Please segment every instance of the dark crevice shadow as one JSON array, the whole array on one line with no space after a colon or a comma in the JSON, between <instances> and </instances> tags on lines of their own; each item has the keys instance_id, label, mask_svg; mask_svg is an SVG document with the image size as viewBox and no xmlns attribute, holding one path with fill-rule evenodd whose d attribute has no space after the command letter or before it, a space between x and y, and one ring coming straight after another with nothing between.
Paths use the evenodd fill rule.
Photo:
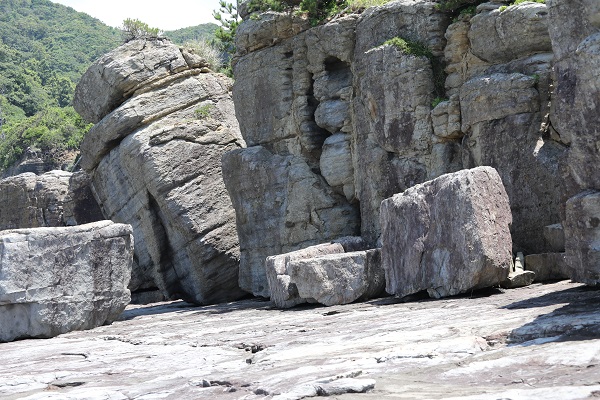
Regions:
<instances>
[{"instance_id":1,"label":"dark crevice shadow","mask_svg":"<svg viewBox=\"0 0 600 400\"><path fill-rule=\"evenodd\" d=\"M513 330L509 333L507 342L509 346L527 346L538 345L549 342L579 341L586 340L600 339L600 291L598 287L591 287L581 286L547 294L534 298L521 301L502 307L506 309L521 309L543 307L568 303L548 313L537 317L532 321Z\"/></svg>"},{"instance_id":2,"label":"dark crevice shadow","mask_svg":"<svg viewBox=\"0 0 600 400\"><path fill-rule=\"evenodd\" d=\"M578 287L566 289L561 291L551 292L535 298L531 298L523 300L501 307L505 309L520 309L542 307L558 304L576 301L582 296L586 296L590 294L597 293L600 298L600 286L590 287L582 285Z\"/></svg>"}]
</instances>

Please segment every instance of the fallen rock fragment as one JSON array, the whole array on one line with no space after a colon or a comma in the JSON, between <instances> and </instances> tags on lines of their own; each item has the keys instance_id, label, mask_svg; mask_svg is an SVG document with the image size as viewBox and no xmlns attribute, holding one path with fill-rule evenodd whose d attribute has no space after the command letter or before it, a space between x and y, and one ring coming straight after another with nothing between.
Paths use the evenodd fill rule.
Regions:
<instances>
[{"instance_id":1,"label":"fallen rock fragment","mask_svg":"<svg viewBox=\"0 0 600 400\"><path fill-rule=\"evenodd\" d=\"M385 290L385 279L381 263L379 249L361 251L365 244L360 237L346 237L333 242L312 246L304 249L267 258L265 266L272 300L275 305L280 308L288 308L307 302L317 302L328 306L349 303L358 300L364 300L380 296Z\"/></svg>"},{"instance_id":2,"label":"fallen rock fragment","mask_svg":"<svg viewBox=\"0 0 600 400\"><path fill-rule=\"evenodd\" d=\"M427 290L431 297L439 298L466 292L470 290L497 285L507 277L512 265L512 244L509 229L512 218L507 195L497 172L492 167L480 167L444 175L432 181L417 185L382 202L381 208L382 244L382 262L385 272L387 292L401 297Z\"/></svg>"},{"instance_id":3,"label":"fallen rock fragment","mask_svg":"<svg viewBox=\"0 0 600 400\"><path fill-rule=\"evenodd\" d=\"M532 284L534 280L536 275L534 271L529 270L525 272L525 257L523 253L519 251L515 259L514 265L510 272L508 276L501 284L502 287L509 289L527 286Z\"/></svg>"},{"instance_id":4,"label":"fallen rock fragment","mask_svg":"<svg viewBox=\"0 0 600 400\"><path fill-rule=\"evenodd\" d=\"M114 321L130 301L130 292L127 288L130 279L133 256L133 240L131 226L107 221L71 227L23 229L0 231L0 342L32 337L45 338L76 330L89 329Z\"/></svg>"}]
</instances>

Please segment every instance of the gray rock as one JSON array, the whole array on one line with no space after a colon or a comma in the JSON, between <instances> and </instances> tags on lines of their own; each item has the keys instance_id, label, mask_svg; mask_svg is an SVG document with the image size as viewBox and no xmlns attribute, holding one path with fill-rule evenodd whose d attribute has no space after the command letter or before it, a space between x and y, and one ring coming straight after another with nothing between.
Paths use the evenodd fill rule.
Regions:
<instances>
[{"instance_id":1,"label":"gray rock","mask_svg":"<svg viewBox=\"0 0 600 400\"><path fill-rule=\"evenodd\" d=\"M131 274L131 265L133 257L133 239L130 226L105 221L74 227L25 229L2 231L0 235L0 341L11 341L17 339L33 337L50 337L74 330L88 329L112 322L118 317L130 300L130 293L127 287Z\"/></svg>"},{"instance_id":2,"label":"gray rock","mask_svg":"<svg viewBox=\"0 0 600 400\"><path fill-rule=\"evenodd\" d=\"M328 184L339 192L344 194L349 201L353 200L355 196L354 189L354 173L351 150L350 135L338 133L327 138L324 142L319 164L322 176L324 177Z\"/></svg>"},{"instance_id":3,"label":"gray rock","mask_svg":"<svg viewBox=\"0 0 600 400\"><path fill-rule=\"evenodd\" d=\"M129 97L140 87L165 78L190 68L178 47L166 39L159 38L151 40L140 39L131 41L122 45L101 57L85 72L76 88L73 103L76 110L85 119L91 122L96 123L113 110Z\"/></svg>"},{"instance_id":4,"label":"gray rock","mask_svg":"<svg viewBox=\"0 0 600 400\"><path fill-rule=\"evenodd\" d=\"M561 253L565 251L565 236L562 224L559 223L546 226L543 229L543 233L547 248L550 252L555 253Z\"/></svg>"},{"instance_id":5,"label":"gray rock","mask_svg":"<svg viewBox=\"0 0 600 400\"><path fill-rule=\"evenodd\" d=\"M564 253L543 253L541 254L530 254L525 257L525 266L528 271L533 271L535 274L535 282L541 282L555 280L570 279L571 275L571 269L566 266Z\"/></svg>"},{"instance_id":6,"label":"gray rock","mask_svg":"<svg viewBox=\"0 0 600 400\"><path fill-rule=\"evenodd\" d=\"M300 298L307 299L312 299L321 304L328 306L347 304L357 300L364 300L380 296L385 290L385 281L384 272L381 266L381 253L379 249L337 254L329 254L310 258L296 259L289 262L288 267L290 282L295 284Z\"/></svg>"},{"instance_id":7,"label":"gray rock","mask_svg":"<svg viewBox=\"0 0 600 400\"><path fill-rule=\"evenodd\" d=\"M481 12L472 17L470 23L469 37L473 54L483 60L494 63L501 63L536 53L547 52L551 50L551 43L548 28L548 11L545 4L528 2L514 6L510 6L501 12L498 8L487 11ZM500 7L501 3L494 6Z\"/></svg>"},{"instance_id":8,"label":"gray rock","mask_svg":"<svg viewBox=\"0 0 600 400\"><path fill-rule=\"evenodd\" d=\"M463 167L472 167L486 165L494 167L501 176L508 195L513 213L512 237L516 244L530 253L537 253L545 251L545 244L543 238L543 227L560 219L560 205L562 201L562 178L559 167L565 156L566 149L552 140L545 140L540 132L541 119L539 94L535 88L535 78L518 73L506 74L498 74L473 79L463 85L460 91L462 130L466 135L463 141Z\"/></svg>"},{"instance_id":9,"label":"gray rock","mask_svg":"<svg viewBox=\"0 0 600 400\"><path fill-rule=\"evenodd\" d=\"M427 290L430 296L438 298L461 293L474 289L497 285L507 277L512 265L512 245L509 227L512 221L507 195L497 172L491 167L479 167L474 169L459 171L413 187L382 202L381 211L382 241L382 261L385 272L387 292L400 297Z\"/></svg>"},{"instance_id":10,"label":"gray rock","mask_svg":"<svg viewBox=\"0 0 600 400\"><path fill-rule=\"evenodd\" d=\"M291 262L302 259L313 258L321 255L345 252L344 247L338 243L326 243L283 254L267 257L265 264L265 270L270 292L270 298L277 308L289 308L299 304L305 303L306 299L299 297L298 290L296 284L291 281L289 266Z\"/></svg>"},{"instance_id":11,"label":"gray rock","mask_svg":"<svg viewBox=\"0 0 600 400\"><path fill-rule=\"evenodd\" d=\"M315 112L315 121L320 127L325 129L332 133L335 133L341 130L344 126L348 124L350 116L349 103L341 100L328 100L320 103Z\"/></svg>"},{"instance_id":12,"label":"gray rock","mask_svg":"<svg viewBox=\"0 0 600 400\"><path fill-rule=\"evenodd\" d=\"M600 249L598 245L600 238L600 191L585 191L568 200L566 206L566 217L563 225L565 236L565 255L567 267L573 270L572 279L576 282L580 282L589 285L596 285L600 283Z\"/></svg>"},{"instance_id":13,"label":"gray rock","mask_svg":"<svg viewBox=\"0 0 600 400\"><path fill-rule=\"evenodd\" d=\"M56 170L38 176L33 173L26 173L4 179L0 183L0 230L25 228L70 226L98 221L103 219L100 209L90 190L90 178L83 172L73 174L69 172Z\"/></svg>"},{"instance_id":14,"label":"gray rock","mask_svg":"<svg viewBox=\"0 0 600 400\"><path fill-rule=\"evenodd\" d=\"M434 133L437 136L444 139L455 139L463 136L461 129L461 120L460 103L458 95L453 95L449 100L440 102L431 112L432 121Z\"/></svg>"},{"instance_id":15,"label":"gray rock","mask_svg":"<svg viewBox=\"0 0 600 400\"><path fill-rule=\"evenodd\" d=\"M221 176L221 157L223 153L244 146L231 99L231 81L222 75L201 73L196 61L189 57L191 65L187 64L178 48L167 41L158 40L125 45L97 61L86 74L89 79L81 79L79 92L86 93L91 90L101 91L94 81L102 71L112 77L112 93L127 93L128 99L123 103L105 102L102 95L97 101L98 108L119 106L104 117L86 136L81 147L82 157L81 166L91 174L95 193L107 218L132 225L136 244L134 264L130 288L148 290L158 287L168 299L180 298L202 304L234 300L245 294L237 285L238 275L239 248L234 219L235 215ZM152 61L154 66L140 65L140 60ZM125 72L131 73L131 78L122 78ZM82 103L90 100L75 98Z\"/></svg>"},{"instance_id":16,"label":"gray rock","mask_svg":"<svg viewBox=\"0 0 600 400\"><path fill-rule=\"evenodd\" d=\"M310 24L308 20L294 13L286 12L276 12L271 11L255 14L256 18L247 19L240 24L236 31L235 37L236 57L242 56L266 47L270 47L277 44L310 28Z\"/></svg>"},{"instance_id":17,"label":"gray rock","mask_svg":"<svg viewBox=\"0 0 600 400\"><path fill-rule=\"evenodd\" d=\"M236 211L236 220L241 252L240 259L240 287L254 294L266 297L270 295L265 272L264 260L269 256L285 253L321 243L340 237L357 235L359 228L356 207L349 204L343 196L336 194L323 178L312 171L306 162L299 157L274 155L259 145L246 149L235 150L223 156L223 168L224 180Z\"/></svg>"}]
</instances>

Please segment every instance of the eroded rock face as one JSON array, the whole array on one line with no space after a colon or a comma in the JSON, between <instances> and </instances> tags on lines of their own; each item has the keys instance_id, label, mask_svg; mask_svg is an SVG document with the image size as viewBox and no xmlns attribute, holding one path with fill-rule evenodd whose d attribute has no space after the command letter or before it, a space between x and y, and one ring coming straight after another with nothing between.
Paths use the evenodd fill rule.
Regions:
<instances>
[{"instance_id":1,"label":"eroded rock face","mask_svg":"<svg viewBox=\"0 0 600 400\"><path fill-rule=\"evenodd\" d=\"M0 183L0 230L27 228L69 226L94 222L104 219L100 209L91 192L89 176L82 171L74 174L64 171L52 171L41 175L26 173L4 179Z\"/></svg>"},{"instance_id":2,"label":"eroded rock face","mask_svg":"<svg viewBox=\"0 0 600 400\"><path fill-rule=\"evenodd\" d=\"M499 175L492 167L479 167L441 176L434 180L412 187L404 192L382 202L381 211L382 241L382 261L386 276L386 291L400 297L427 290L430 296L436 298L463 293L469 290L496 285L506 278L512 266L512 245L509 227L512 221L508 198Z\"/></svg>"},{"instance_id":3,"label":"eroded rock face","mask_svg":"<svg viewBox=\"0 0 600 400\"><path fill-rule=\"evenodd\" d=\"M239 249L234 219L235 215L221 176L221 157L223 153L243 146L230 95L231 83L225 76L202 72L202 62L166 40L142 40L129 43L101 58L90 69L78 87L80 108L91 107L97 110L106 109L97 118L102 118L87 135L82 145L82 166L91 173L95 193L107 218L132 225L135 239L135 260L130 288L134 290L157 287L169 298L181 298L198 304L232 300L244 295L237 285L238 275ZM83 95L102 90L108 91L96 101ZM103 76L112 77L107 83Z\"/></svg>"},{"instance_id":4,"label":"eroded rock face","mask_svg":"<svg viewBox=\"0 0 600 400\"><path fill-rule=\"evenodd\" d=\"M566 208L566 217L564 225L565 239L565 254L567 266L571 268L573 281L597 286L600 282L600 191L586 191L575 196L567 201Z\"/></svg>"},{"instance_id":5,"label":"eroded rock face","mask_svg":"<svg viewBox=\"0 0 600 400\"><path fill-rule=\"evenodd\" d=\"M130 300L130 292L127 287L131 274L131 266L133 258L133 238L130 226L105 221L73 227L25 229L2 231L0 235L0 342L31 337L50 337L74 330L88 329L112 322L118 317Z\"/></svg>"}]
</instances>

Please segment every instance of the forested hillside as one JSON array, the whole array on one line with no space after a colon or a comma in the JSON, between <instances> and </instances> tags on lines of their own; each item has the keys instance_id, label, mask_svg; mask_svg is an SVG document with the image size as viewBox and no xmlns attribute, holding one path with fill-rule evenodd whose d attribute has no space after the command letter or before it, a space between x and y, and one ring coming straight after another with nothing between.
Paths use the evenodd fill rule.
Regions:
<instances>
[{"instance_id":1,"label":"forested hillside","mask_svg":"<svg viewBox=\"0 0 600 400\"><path fill-rule=\"evenodd\" d=\"M175 43L179 44L183 44L190 41L201 40L205 40L210 41L214 39L214 34L219 25L216 24L206 23L195 26L180 29L171 31L165 31L163 35L171 39Z\"/></svg>"},{"instance_id":2,"label":"forested hillside","mask_svg":"<svg viewBox=\"0 0 600 400\"><path fill-rule=\"evenodd\" d=\"M4 169L18 158L28 146L35 147L43 153L62 148L76 148L88 127L72 109L71 104L74 88L81 75L96 58L118 45L120 40L120 32L85 14L47 0L0 0L0 110L3 123L0 139L0 169Z\"/></svg>"},{"instance_id":3,"label":"forested hillside","mask_svg":"<svg viewBox=\"0 0 600 400\"><path fill-rule=\"evenodd\" d=\"M0 172L19 159L28 147L35 149L36 153L52 157L64 150L77 149L84 135L90 126L83 121L71 106L75 86L83 73L95 59L121 44L121 32L86 14L78 12L71 8L45 0L0 0ZM211 37L216 27L213 23L166 32L165 36L180 44L186 41Z\"/></svg>"}]
</instances>

